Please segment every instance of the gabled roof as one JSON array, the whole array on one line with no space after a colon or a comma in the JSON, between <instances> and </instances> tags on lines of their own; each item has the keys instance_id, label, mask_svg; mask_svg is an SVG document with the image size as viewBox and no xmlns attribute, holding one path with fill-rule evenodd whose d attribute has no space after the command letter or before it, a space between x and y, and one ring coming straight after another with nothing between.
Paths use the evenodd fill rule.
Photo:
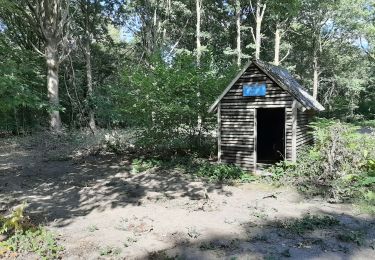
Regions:
<instances>
[{"instance_id":1,"label":"gabled roof","mask_svg":"<svg viewBox=\"0 0 375 260\"><path fill-rule=\"evenodd\" d=\"M223 92L215 101L210 107L209 112L213 112L216 108L218 104L236 82L244 73L251 64L253 64L257 67L279 86L297 100L301 105L307 109L312 109L318 111L323 111L324 107L303 88L298 82L287 70L277 66L264 62L260 60L254 60L249 62L248 62L227 87Z\"/></svg>"}]
</instances>

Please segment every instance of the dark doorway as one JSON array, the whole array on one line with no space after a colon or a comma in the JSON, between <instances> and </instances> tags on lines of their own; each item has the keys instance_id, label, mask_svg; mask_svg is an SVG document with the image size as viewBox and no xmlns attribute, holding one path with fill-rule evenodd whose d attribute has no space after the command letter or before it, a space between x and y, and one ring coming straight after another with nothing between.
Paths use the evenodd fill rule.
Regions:
<instances>
[{"instance_id":1,"label":"dark doorway","mask_svg":"<svg viewBox=\"0 0 375 260\"><path fill-rule=\"evenodd\" d=\"M285 141L285 108L258 108L257 111L257 162L262 163L272 163L280 161L284 159Z\"/></svg>"}]
</instances>

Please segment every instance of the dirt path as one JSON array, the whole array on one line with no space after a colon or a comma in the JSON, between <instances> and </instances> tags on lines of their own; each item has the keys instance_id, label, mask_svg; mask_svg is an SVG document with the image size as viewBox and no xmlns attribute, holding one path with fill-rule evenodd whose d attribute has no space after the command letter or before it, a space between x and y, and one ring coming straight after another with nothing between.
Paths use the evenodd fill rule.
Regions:
<instances>
[{"instance_id":1,"label":"dirt path","mask_svg":"<svg viewBox=\"0 0 375 260\"><path fill-rule=\"evenodd\" d=\"M174 257L182 259L375 259L375 221L372 217L358 214L351 205L331 204L318 199L312 200L304 199L292 189L276 188L261 184L247 184L231 186L209 183L181 174L177 171L164 171L156 169L138 174L132 174L130 164L126 157L117 157L112 155L91 157L79 160L71 160L66 157L51 156L53 148L44 149L39 143L24 144L20 145L12 141L0 141L0 213L23 201L29 202L29 211L33 219L43 223L60 236L60 242L65 248L64 259L169 259Z\"/></svg>"}]
</instances>

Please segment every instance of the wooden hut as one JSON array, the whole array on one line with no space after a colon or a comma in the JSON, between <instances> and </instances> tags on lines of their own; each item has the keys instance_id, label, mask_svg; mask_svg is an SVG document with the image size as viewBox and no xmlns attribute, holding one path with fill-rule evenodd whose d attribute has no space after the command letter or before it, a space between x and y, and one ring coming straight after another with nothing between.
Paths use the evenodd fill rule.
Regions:
<instances>
[{"instance_id":1,"label":"wooden hut","mask_svg":"<svg viewBox=\"0 0 375 260\"><path fill-rule=\"evenodd\" d=\"M257 165L267 163L274 163L281 160L296 161L298 151L304 145L312 142L312 137L307 126L311 118L316 112L324 110L323 106L306 91L287 70L259 60L253 60L245 66L210 107L209 112L217 112L218 124L218 158L220 162L235 164L247 170L256 171Z\"/></svg>"}]
</instances>

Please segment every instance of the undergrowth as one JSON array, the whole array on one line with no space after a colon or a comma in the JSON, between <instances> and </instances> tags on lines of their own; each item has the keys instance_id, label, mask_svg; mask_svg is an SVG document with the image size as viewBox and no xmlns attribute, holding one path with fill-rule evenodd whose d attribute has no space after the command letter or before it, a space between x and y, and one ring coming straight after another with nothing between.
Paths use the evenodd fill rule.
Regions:
<instances>
[{"instance_id":1,"label":"undergrowth","mask_svg":"<svg viewBox=\"0 0 375 260\"><path fill-rule=\"evenodd\" d=\"M8 216L0 216L0 235L6 236L4 240L0 242L0 258L5 257L11 253L21 254L34 253L38 255L42 259L59 259L63 250L62 246L58 245L55 235L43 227L33 225L28 217L23 213L27 204L22 204L22 205L14 209L12 213Z\"/></svg>"},{"instance_id":2,"label":"undergrowth","mask_svg":"<svg viewBox=\"0 0 375 260\"><path fill-rule=\"evenodd\" d=\"M280 162L271 168L272 176L272 181L277 184L291 184L297 187L299 191L308 196L314 196L319 195L327 198L333 202L340 202L345 201L356 202L362 206L367 212L375 213L375 134L364 134L359 131L358 127L350 124L324 119L326 120L320 120L312 124L313 132L315 139L315 143L312 147L307 147L299 152L297 163Z\"/></svg>"}]
</instances>

